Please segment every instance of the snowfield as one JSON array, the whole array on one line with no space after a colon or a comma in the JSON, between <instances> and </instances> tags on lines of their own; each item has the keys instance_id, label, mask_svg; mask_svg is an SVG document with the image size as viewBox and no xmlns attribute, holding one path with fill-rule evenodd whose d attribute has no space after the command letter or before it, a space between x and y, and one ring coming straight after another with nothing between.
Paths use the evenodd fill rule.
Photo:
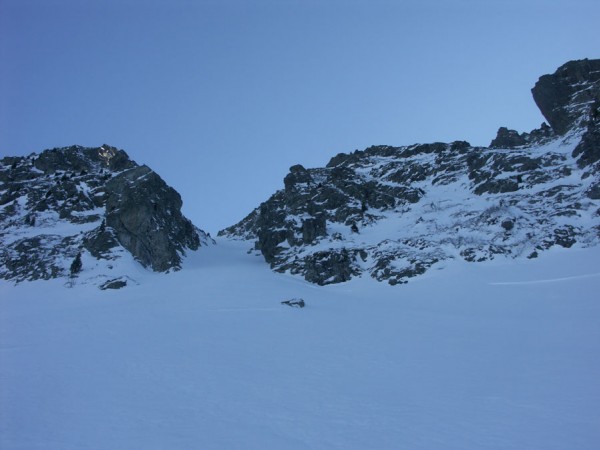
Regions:
<instances>
[{"instance_id":1,"label":"snowfield","mask_svg":"<svg viewBox=\"0 0 600 450\"><path fill-rule=\"evenodd\" d=\"M0 449L16 449L147 449L520 449L559 450L598 449L600 436L600 248L553 248L534 260L500 259L484 263L446 261L406 284L392 287L365 276L346 283L319 287L292 276L272 273L262 258L246 253L250 243L223 239L188 256L182 272L155 275L135 265L128 269L138 283L117 291L102 291L90 284L64 288L65 279L14 284L0 280ZM286 307L279 302L296 297L305 299L305 309Z\"/></svg>"}]
</instances>

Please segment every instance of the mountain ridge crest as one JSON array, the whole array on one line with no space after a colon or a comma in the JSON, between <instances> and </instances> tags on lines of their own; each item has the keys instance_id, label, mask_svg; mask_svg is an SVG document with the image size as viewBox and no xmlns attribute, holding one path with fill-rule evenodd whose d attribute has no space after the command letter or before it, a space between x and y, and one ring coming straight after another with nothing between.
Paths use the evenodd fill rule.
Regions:
<instances>
[{"instance_id":1,"label":"mountain ridge crest","mask_svg":"<svg viewBox=\"0 0 600 450\"><path fill-rule=\"evenodd\" d=\"M543 75L531 91L548 123L527 134L501 127L489 147L473 147L467 142L419 144L398 147L382 145L333 156L324 168L307 169L300 165L291 166L283 187L238 223L219 232L223 236L253 240L254 247L275 270L303 276L306 280L320 285L347 281L366 272L376 279L394 284L401 283L451 259L460 258L469 261L482 261L501 256L533 258L551 246L598 245L600 230L600 60L569 61L552 75Z\"/></svg>"}]
</instances>

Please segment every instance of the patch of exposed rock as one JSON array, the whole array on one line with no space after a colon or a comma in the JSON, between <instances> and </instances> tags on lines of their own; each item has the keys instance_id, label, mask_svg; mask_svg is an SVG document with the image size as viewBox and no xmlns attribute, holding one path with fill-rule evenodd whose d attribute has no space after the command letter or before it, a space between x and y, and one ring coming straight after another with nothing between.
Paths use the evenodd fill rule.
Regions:
<instances>
[{"instance_id":1,"label":"patch of exposed rock","mask_svg":"<svg viewBox=\"0 0 600 450\"><path fill-rule=\"evenodd\" d=\"M180 195L163 181L158 174L146 166L138 166L108 180L106 184L106 199L105 208L106 226L112 229L118 242L129 251L143 265L157 271L166 271L173 268L180 268L181 256L186 249L197 250L200 245L200 237L194 226L181 213L182 201Z\"/></svg>"},{"instance_id":2,"label":"patch of exposed rock","mask_svg":"<svg viewBox=\"0 0 600 450\"><path fill-rule=\"evenodd\" d=\"M532 90L534 100L542 113L554 131L559 134L563 135L574 128L584 126L589 117L592 106L600 101L600 60L586 60L572 61L561 66L554 74L541 76Z\"/></svg>"}]
</instances>

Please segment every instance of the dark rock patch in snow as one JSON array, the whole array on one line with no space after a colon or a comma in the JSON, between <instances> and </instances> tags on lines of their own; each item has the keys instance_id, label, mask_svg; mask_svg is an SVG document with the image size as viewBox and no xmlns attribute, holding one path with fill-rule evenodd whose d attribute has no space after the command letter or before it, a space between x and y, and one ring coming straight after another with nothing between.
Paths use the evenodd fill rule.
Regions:
<instances>
[{"instance_id":1,"label":"dark rock patch in snow","mask_svg":"<svg viewBox=\"0 0 600 450\"><path fill-rule=\"evenodd\" d=\"M127 281L126 279L122 279L118 278L120 279L115 279L107 281L98 287L102 290L115 290L123 288L127 286Z\"/></svg>"},{"instance_id":2,"label":"dark rock patch in snow","mask_svg":"<svg viewBox=\"0 0 600 450\"><path fill-rule=\"evenodd\" d=\"M283 301L281 303L282 305L286 305L291 307L300 308L304 308L305 306L305 302L303 299L299 298L294 298L289 300Z\"/></svg>"}]
</instances>

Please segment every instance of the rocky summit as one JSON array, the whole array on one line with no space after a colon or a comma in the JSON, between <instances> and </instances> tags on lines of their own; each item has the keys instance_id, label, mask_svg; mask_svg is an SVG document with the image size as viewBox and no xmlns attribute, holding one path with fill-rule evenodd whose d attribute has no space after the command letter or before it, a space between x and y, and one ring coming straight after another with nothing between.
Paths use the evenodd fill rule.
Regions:
<instances>
[{"instance_id":1,"label":"rocky summit","mask_svg":"<svg viewBox=\"0 0 600 450\"><path fill-rule=\"evenodd\" d=\"M107 145L96 148L86 148L78 146L48 150L25 157L6 157L0 160L0 278L18 281L66 277L73 279L84 269L91 274L93 282L104 288L124 287L130 275L119 273L117 268L121 259L132 257L145 267L160 272L179 269L186 250L195 250L210 239L181 214L182 201L180 195L165 183L159 175L146 166L136 164L124 151Z\"/></svg>"},{"instance_id":2,"label":"rocky summit","mask_svg":"<svg viewBox=\"0 0 600 450\"><path fill-rule=\"evenodd\" d=\"M466 142L419 144L399 147L377 146L333 157L324 168L307 169L300 165L292 166L283 187L240 222L220 232L225 237L253 240L255 248L276 271L302 275L308 281L322 285L342 282L363 274L391 284L401 283L434 267L442 267L445 261L457 258L475 262L499 257L533 258L552 246L570 247L598 245L600 237L600 60L570 61L551 75L543 75L532 90L534 99L548 123L528 133L522 133L502 127L489 147L475 147Z\"/></svg>"}]
</instances>

